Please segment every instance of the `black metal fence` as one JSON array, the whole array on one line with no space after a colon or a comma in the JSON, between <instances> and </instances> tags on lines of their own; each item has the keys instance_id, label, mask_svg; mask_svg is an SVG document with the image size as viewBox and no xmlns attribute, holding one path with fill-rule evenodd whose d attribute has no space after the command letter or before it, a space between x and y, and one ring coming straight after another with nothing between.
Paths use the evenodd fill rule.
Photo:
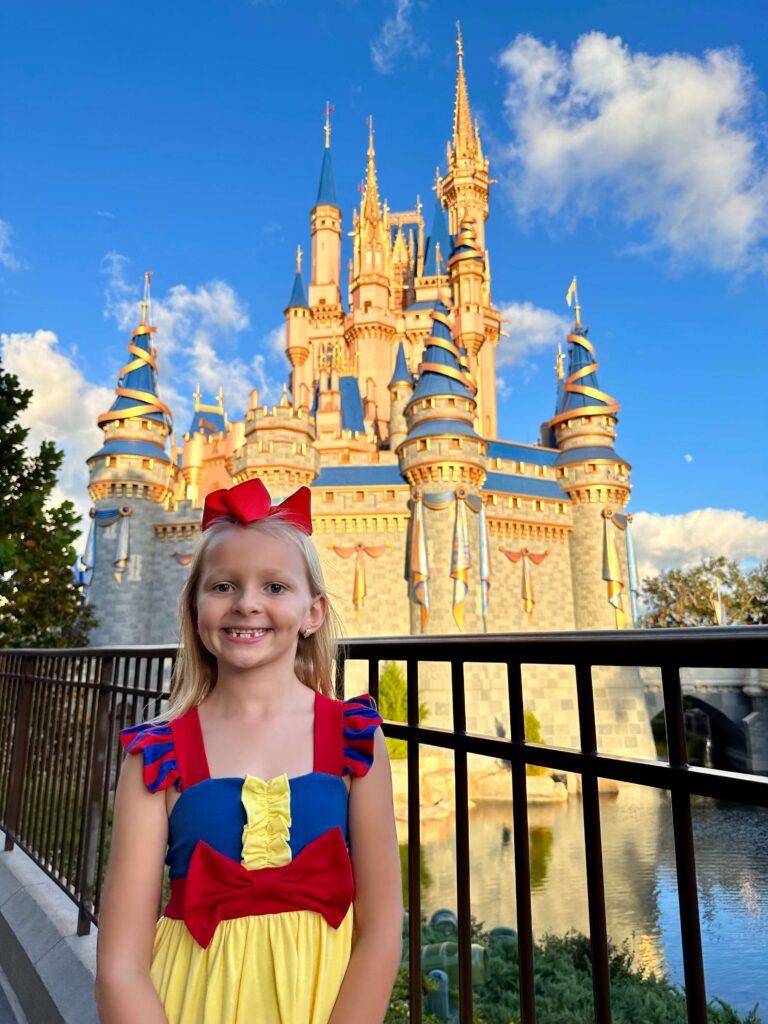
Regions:
<instances>
[{"instance_id":1,"label":"black metal fence","mask_svg":"<svg viewBox=\"0 0 768 1024\"><path fill-rule=\"evenodd\" d=\"M406 723L386 722L385 735L408 742L408 876L410 1020L416 1024L422 1021L420 822L420 748L430 745L453 753L455 776L455 815L460 1021L469 1024L473 1014L471 928L468 755L479 755L510 763L521 1012L522 1024L536 1022L526 766L532 764L581 777L595 1022L611 1023L611 998L598 780L607 779L670 792L686 994L689 1024L706 1024L707 1014L690 798L693 794L768 808L768 778L688 765L680 668L762 668L766 663L768 628L732 627L718 629L461 637L401 638L347 641L337 666L337 691L342 696L348 662L366 662L369 692L378 697L380 662L395 661L406 665L408 715ZM102 880L107 862L113 798L121 763L117 731L160 712L168 693L174 648L135 648L0 652L0 826L6 833L5 849L18 845L67 893L78 907L78 934L85 934L97 922ZM592 675L593 666L655 666L661 670L669 760L649 762L599 752ZM570 665L575 669L580 750L525 742L523 665ZM469 663L506 666L511 738L467 734L464 670ZM419 665L450 663L453 729L419 725Z\"/></svg>"}]
</instances>

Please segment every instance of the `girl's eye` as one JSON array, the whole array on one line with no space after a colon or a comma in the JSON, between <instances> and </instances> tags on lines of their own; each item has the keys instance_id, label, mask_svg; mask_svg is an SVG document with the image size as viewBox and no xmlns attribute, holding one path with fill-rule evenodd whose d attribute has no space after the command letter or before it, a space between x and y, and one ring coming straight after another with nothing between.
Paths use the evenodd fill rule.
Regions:
<instances>
[{"instance_id":1,"label":"girl's eye","mask_svg":"<svg viewBox=\"0 0 768 1024\"><path fill-rule=\"evenodd\" d=\"M277 583L270 583L268 586L269 593L275 595L280 594L286 590L285 584Z\"/></svg>"},{"instance_id":2,"label":"girl's eye","mask_svg":"<svg viewBox=\"0 0 768 1024\"><path fill-rule=\"evenodd\" d=\"M218 593L228 593L232 588L232 584L224 582L222 583L218 583L213 585L213 590Z\"/></svg>"}]
</instances>

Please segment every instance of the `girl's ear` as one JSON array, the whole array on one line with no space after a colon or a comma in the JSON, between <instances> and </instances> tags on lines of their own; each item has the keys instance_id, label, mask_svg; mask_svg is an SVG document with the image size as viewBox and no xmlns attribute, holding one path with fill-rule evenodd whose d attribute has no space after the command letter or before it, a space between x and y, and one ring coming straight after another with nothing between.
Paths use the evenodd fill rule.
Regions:
<instances>
[{"instance_id":1,"label":"girl's ear","mask_svg":"<svg viewBox=\"0 0 768 1024\"><path fill-rule=\"evenodd\" d=\"M306 624L314 633L318 630L325 620L328 610L328 603L327 598L323 595L317 595L311 602L309 614L307 618Z\"/></svg>"}]
</instances>

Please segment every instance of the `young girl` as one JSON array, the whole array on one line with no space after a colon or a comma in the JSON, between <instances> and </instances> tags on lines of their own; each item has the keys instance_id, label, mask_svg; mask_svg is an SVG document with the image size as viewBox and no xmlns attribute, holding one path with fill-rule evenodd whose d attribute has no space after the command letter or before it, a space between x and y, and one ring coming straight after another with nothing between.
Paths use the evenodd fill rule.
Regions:
<instances>
[{"instance_id":1,"label":"young girl","mask_svg":"<svg viewBox=\"0 0 768 1024\"><path fill-rule=\"evenodd\" d=\"M97 1003L104 1024L382 1024L400 959L402 915L401 883L388 758L378 716L368 695L337 702L332 695L333 618L311 534L310 493L305 486L274 509L263 483L253 479L206 498L202 524L203 535L181 597L181 647L167 716L123 731L120 738L128 753L118 784L109 868L102 903L98 946ZM171 896L158 923L164 861L169 865Z\"/></svg>"}]
</instances>

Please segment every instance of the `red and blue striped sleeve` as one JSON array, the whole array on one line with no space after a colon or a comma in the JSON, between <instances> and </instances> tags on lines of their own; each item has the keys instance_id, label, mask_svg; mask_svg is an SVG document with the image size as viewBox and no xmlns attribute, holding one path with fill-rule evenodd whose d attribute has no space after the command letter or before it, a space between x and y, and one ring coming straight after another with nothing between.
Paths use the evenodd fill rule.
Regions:
<instances>
[{"instance_id":1,"label":"red and blue striped sleeve","mask_svg":"<svg viewBox=\"0 0 768 1024\"><path fill-rule=\"evenodd\" d=\"M141 754L143 759L143 772L145 785L150 792L154 793L175 784L178 791L183 787L172 735L170 723L161 721L147 723L142 723L121 731L119 736L121 745L130 754Z\"/></svg>"},{"instance_id":2,"label":"red and blue striped sleeve","mask_svg":"<svg viewBox=\"0 0 768 1024\"><path fill-rule=\"evenodd\" d=\"M343 701L343 773L361 777L367 773L373 762L374 735L376 728L382 724L382 718L374 706L372 699L368 693Z\"/></svg>"}]
</instances>

